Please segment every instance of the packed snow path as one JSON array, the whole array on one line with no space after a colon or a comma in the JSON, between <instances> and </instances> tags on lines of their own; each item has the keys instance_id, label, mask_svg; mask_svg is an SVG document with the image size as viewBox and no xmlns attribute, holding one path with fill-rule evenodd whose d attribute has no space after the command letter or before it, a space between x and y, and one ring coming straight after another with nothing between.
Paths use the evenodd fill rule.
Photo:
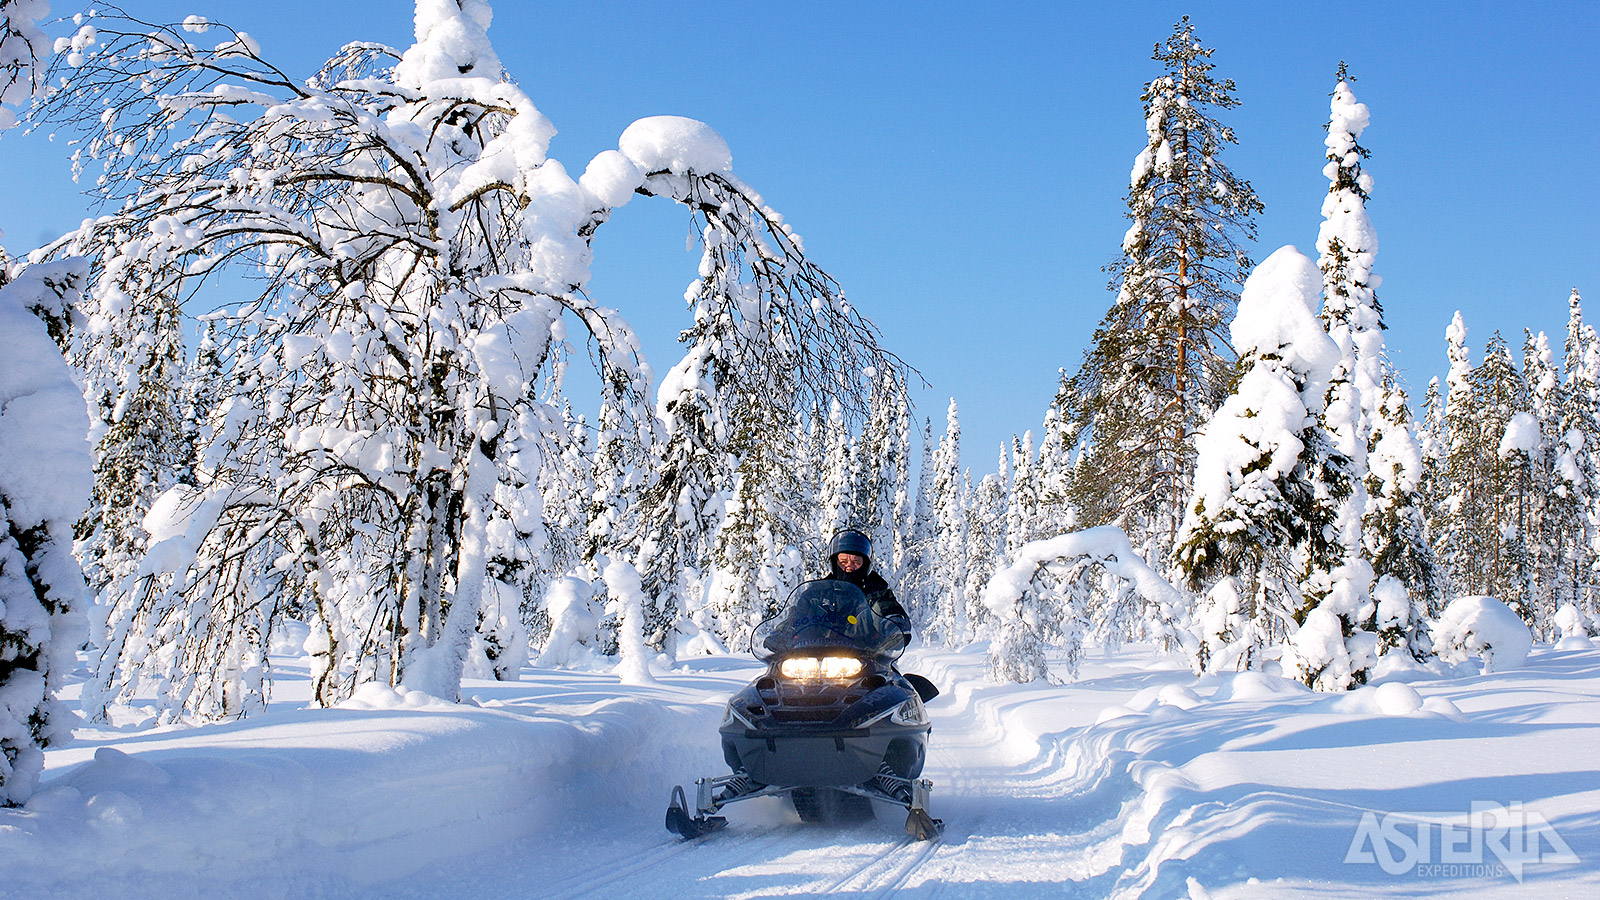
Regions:
<instances>
[{"instance_id":1,"label":"packed snow path","mask_svg":"<svg viewBox=\"0 0 1600 900\"><path fill-rule=\"evenodd\" d=\"M768 798L730 806L727 830L683 843L661 827L670 786L723 771L715 736L724 698L758 669L750 659L709 657L686 663L651 686L622 686L612 674L529 669L517 683L471 682L473 704L453 705L371 687L337 711L304 709L304 683L286 677L271 711L232 724L199 728L80 729L78 743L51 752L44 788L24 810L0 810L0 897L749 898L835 895L862 898L1600 896L1600 765L1600 651L1538 648L1523 669L1489 675L1411 680L1341 695L1312 695L1281 679L1255 674L1199 679L1147 647L1091 656L1073 685L997 685L983 680L983 653L921 652L908 662L946 690L930 707L936 725L927 773L946 832L938 842L907 841L897 809L880 808L878 821L837 828L802 825L784 801ZM1357 842L1364 815L1404 837L1421 821L1462 823L1474 801L1531 812L1534 854L1509 868L1480 842L1481 866L1440 867L1442 826L1427 826L1431 858L1411 859L1381 837Z\"/></svg>"}]
</instances>

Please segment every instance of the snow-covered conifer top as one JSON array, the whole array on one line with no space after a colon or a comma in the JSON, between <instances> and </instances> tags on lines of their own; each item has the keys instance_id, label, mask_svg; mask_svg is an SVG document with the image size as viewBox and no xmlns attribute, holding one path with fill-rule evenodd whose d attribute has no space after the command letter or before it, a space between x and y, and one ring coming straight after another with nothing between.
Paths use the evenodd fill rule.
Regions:
<instances>
[{"instance_id":1,"label":"snow-covered conifer top","mask_svg":"<svg viewBox=\"0 0 1600 900\"><path fill-rule=\"evenodd\" d=\"M1338 348L1328 337L1315 313L1323 282L1316 265L1295 247L1286 244L1258 265L1246 281L1230 331L1234 347L1241 357L1273 355L1281 359L1285 365L1308 378L1308 393L1317 379L1325 386L1328 373L1338 357Z\"/></svg>"},{"instance_id":2,"label":"snow-covered conifer top","mask_svg":"<svg viewBox=\"0 0 1600 900\"><path fill-rule=\"evenodd\" d=\"M1446 377L1446 382L1450 396L1454 397L1469 390L1468 381L1472 369L1466 346L1467 329L1461 311L1457 309L1445 333L1450 364Z\"/></svg>"},{"instance_id":3,"label":"snow-covered conifer top","mask_svg":"<svg viewBox=\"0 0 1600 900\"><path fill-rule=\"evenodd\" d=\"M1358 160L1350 158L1363 131L1370 122L1370 114L1367 105L1357 101L1347 81L1340 80L1332 97L1328 135L1325 141L1331 160L1325 173L1331 180L1334 168L1342 161L1346 165L1355 165Z\"/></svg>"}]
</instances>

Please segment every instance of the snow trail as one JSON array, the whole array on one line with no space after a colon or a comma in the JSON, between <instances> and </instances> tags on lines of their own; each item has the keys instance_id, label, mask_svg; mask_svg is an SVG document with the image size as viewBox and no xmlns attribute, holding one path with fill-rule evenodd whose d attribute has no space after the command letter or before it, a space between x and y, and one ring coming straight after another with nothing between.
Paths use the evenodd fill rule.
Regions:
<instances>
[{"instance_id":1,"label":"snow trail","mask_svg":"<svg viewBox=\"0 0 1600 900\"><path fill-rule=\"evenodd\" d=\"M687 660L649 685L622 684L614 673L526 669L520 682L466 681L467 704L448 704L401 692L366 692L340 710L306 710L307 685L290 678L271 710L239 722L195 728L80 728L77 744L51 751L42 790L26 808L0 811L0 897L120 898L213 897L493 898L852 897L1290 898L1328 895L1502 897L1595 895L1600 872L1552 859L1488 879L1389 874L1377 864L1344 861L1364 814L1463 819L1472 801L1518 802L1542 816L1582 862L1600 857L1600 777L1589 760L1600 730L1600 651L1537 648L1524 668L1478 676L1472 663L1454 673L1390 673L1388 683L1338 695L1314 694L1289 680L1259 673L1193 678L1181 662L1142 646L1086 655L1080 680L1069 684L995 684L984 679L987 647L919 652L906 661L945 691L928 706L935 724L926 776L934 781L933 812L948 824L940 841L907 841L900 810L879 806L876 820L843 827L804 825L785 802L766 797L729 807L727 830L682 843L661 822L670 786L724 771L714 735L724 699L760 669L752 660L720 655Z\"/></svg>"}]
</instances>

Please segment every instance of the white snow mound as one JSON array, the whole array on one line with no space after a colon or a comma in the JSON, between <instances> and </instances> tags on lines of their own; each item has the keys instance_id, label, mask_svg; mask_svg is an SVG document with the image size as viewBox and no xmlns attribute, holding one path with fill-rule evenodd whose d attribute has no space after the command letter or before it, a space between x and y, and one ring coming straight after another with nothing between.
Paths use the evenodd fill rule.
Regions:
<instances>
[{"instance_id":1,"label":"white snow mound","mask_svg":"<svg viewBox=\"0 0 1600 900\"><path fill-rule=\"evenodd\" d=\"M1521 667L1525 663L1532 648L1532 635L1519 615L1498 599L1485 596L1467 596L1458 598L1449 604L1435 625L1434 638L1441 657L1453 662L1461 662L1475 656L1482 659L1485 673Z\"/></svg>"}]
</instances>

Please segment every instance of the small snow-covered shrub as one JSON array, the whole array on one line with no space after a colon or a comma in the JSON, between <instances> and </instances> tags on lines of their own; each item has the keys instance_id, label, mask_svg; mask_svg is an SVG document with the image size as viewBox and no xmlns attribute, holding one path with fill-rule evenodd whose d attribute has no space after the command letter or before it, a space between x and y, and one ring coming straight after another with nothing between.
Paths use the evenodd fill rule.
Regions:
<instances>
[{"instance_id":1,"label":"small snow-covered shrub","mask_svg":"<svg viewBox=\"0 0 1600 900\"><path fill-rule=\"evenodd\" d=\"M1590 639L1594 633L1594 620L1569 602L1558 609L1555 618L1556 625L1561 629L1562 636L1556 647L1560 650L1579 650L1593 648L1594 644Z\"/></svg>"},{"instance_id":2,"label":"small snow-covered shrub","mask_svg":"<svg viewBox=\"0 0 1600 900\"><path fill-rule=\"evenodd\" d=\"M1485 672L1500 671L1523 666L1532 646L1532 634L1519 615L1499 599L1486 596L1464 596L1451 602L1434 625L1433 631L1436 647L1441 657L1450 662L1462 662L1475 656L1482 659Z\"/></svg>"}]
</instances>

